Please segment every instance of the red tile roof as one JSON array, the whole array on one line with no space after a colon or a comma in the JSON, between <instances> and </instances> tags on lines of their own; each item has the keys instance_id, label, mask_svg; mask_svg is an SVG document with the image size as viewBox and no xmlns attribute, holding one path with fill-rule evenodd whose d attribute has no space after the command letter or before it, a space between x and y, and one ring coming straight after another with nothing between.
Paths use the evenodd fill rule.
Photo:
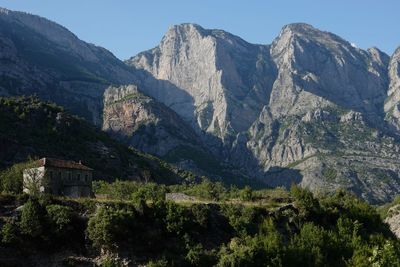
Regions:
<instances>
[{"instance_id":1,"label":"red tile roof","mask_svg":"<svg viewBox=\"0 0 400 267\"><path fill-rule=\"evenodd\" d=\"M49 167L63 168L70 169L76 169L83 170L92 171L94 170L84 165L80 162L76 162L74 161L57 159L49 158L43 158L39 160L39 166L42 167L42 166Z\"/></svg>"}]
</instances>

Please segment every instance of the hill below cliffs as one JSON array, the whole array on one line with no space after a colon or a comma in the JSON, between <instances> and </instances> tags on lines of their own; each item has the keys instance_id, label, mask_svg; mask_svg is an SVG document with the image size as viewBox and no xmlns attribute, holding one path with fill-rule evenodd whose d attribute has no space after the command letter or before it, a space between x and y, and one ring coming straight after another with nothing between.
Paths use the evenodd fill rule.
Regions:
<instances>
[{"instance_id":1,"label":"hill below cliffs","mask_svg":"<svg viewBox=\"0 0 400 267\"><path fill-rule=\"evenodd\" d=\"M80 160L95 170L94 176L95 180L113 180L117 178L140 181L154 181L162 183L177 183L190 178L195 179L195 175L172 166L152 156L140 153L136 150L130 149L114 140L105 133L84 120L69 114L62 108L52 103L44 102L34 97L24 97L14 98L0 97L0 169L4 169L17 163L26 161L30 158L36 158L49 157L79 161Z\"/></svg>"}]
</instances>

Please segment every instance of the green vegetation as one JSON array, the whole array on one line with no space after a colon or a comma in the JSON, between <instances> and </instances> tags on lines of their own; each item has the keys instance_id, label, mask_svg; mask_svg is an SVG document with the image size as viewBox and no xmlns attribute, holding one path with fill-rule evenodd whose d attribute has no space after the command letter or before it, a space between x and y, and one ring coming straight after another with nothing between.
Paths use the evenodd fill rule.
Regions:
<instances>
[{"instance_id":1,"label":"green vegetation","mask_svg":"<svg viewBox=\"0 0 400 267\"><path fill-rule=\"evenodd\" d=\"M100 251L105 252L102 266L121 266L121 258L113 255L122 255L126 258L135 258L150 266L400 266L400 241L394 237L375 209L367 203L344 191L339 191L329 196L316 197L308 191L295 186L289 192L282 190L253 190L247 187L242 189L224 187L220 184L204 181L198 184L171 186L120 181L113 183L95 182L96 193L104 193L109 199L75 201L44 196L30 199L7 196L0 198L0 202L20 201L24 202L21 214L13 219L2 218L1 242L0 247L11 247L22 253L46 252L51 253L61 249L76 251L84 255L99 255ZM164 200L166 193L178 191L198 196L199 201L179 203ZM278 204L274 206L259 203L260 198ZM215 190L212 194L206 193L212 186Z\"/></svg>"},{"instance_id":2,"label":"green vegetation","mask_svg":"<svg viewBox=\"0 0 400 267\"><path fill-rule=\"evenodd\" d=\"M123 200L146 200L151 202L155 202L164 200L167 193L183 193L193 197L199 202L219 202L224 201L251 202L261 204L266 203L271 204L275 198L279 202L286 202L290 200L288 193L283 188L258 190L254 191L251 187L247 186L241 189L233 185L228 187L220 182L213 182L203 177L203 181L171 185L160 185L153 183L143 183L132 181L124 181L118 180L112 183L104 181L95 181L93 184L93 192L101 198Z\"/></svg>"},{"instance_id":3,"label":"green vegetation","mask_svg":"<svg viewBox=\"0 0 400 267\"><path fill-rule=\"evenodd\" d=\"M322 173L325 178L329 181L333 181L335 180L337 176L337 171L333 168L328 168L330 167L326 168L325 168Z\"/></svg>"}]
</instances>

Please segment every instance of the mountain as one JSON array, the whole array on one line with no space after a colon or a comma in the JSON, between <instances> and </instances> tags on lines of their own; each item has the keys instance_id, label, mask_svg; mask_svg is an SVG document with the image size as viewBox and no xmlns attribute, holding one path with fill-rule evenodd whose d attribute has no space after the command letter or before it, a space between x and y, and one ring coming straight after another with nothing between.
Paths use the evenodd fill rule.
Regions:
<instances>
[{"instance_id":1,"label":"mountain","mask_svg":"<svg viewBox=\"0 0 400 267\"><path fill-rule=\"evenodd\" d=\"M181 168L218 179L246 181L248 177L262 179L267 186L290 186L293 182L317 191L331 191L343 187L374 203L391 201L400 191L400 162L397 155L400 150L400 71L400 47L391 57L377 48L359 49L337 35L317 29L308 24L300 23L286 25L271 44L252 44L223 30L205 29L198 25L188 23L174 26L169 29L158 46L122 62L105 49L82 41L64 27L43 18L29 14L1 9L0 14L0 95L10 96L35 94L42 99L56 102L70 112L85 118L96 125L124 144L157 156Z\"/></svg>"},{"instance_id":2,"label":"mountain","mask_svg":"<svg viewBox=\"0 0 400 267\"><path fill-rule=\"evenodd\" d=\"M240 38L220 30L208 30L194 24L184 24L171 27L156 48L140 53L125 62L166 85L157 87L155 82L138 83L141 91L172 109L188 123L200 138L219 159L239 167L244 173L264 179L267 184L289 186L293 181L315 190L334 190L342 186L373 202L382 202L390 200L400 191L399 162L396 156L399 150L398 132L389 118L390 103L397 103L398 51L391 58L377 48L363 50L355 47L338 36L328 32L321 31L307 24L298 23L285 26L271 45L257 45L248 43Z\"/></svg>"},{"instance_id":3,"label":"mountain","mask_svg":"<svg viewBox=\"0 0 400 267\"><path fill-rule=\"evenodd\" d=\"M102 98L105 88L112 84L123 84L132 82L134 78L132 73L126 65L105 49L82 41L65 28L44 18L26 13L0 9L0 95L6 96L35 94L44 99L53 101L99 125L101 124L102 104Z\"/></svg>"}]
</instances>

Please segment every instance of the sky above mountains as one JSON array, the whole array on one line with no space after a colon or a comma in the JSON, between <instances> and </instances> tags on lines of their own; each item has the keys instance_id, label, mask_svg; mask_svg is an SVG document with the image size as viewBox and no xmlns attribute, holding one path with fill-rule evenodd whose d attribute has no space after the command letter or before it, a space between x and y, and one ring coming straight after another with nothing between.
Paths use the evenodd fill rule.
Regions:
<instances>
[{"instance_id":1,"label":"sky above mountains","mask_svg":"<svg viewBox=\"0 0 400 267\"><path fill-rule=\"evenodd\" d=\"M398 15L400 8L400 1L396 0L375 1L371 0L356 1L340 0L333 1L307 0L266 1L260 0L239 1L225 0L205 0L199 1L177 0L158 0L136 1L121 0L117 1L105 0L100 1L96 0L42 0L38 1L16 0L0 0L0 6L13 10L23 11L42 16L54 21L66 27L83 40L102 46L108 49L121 59L126 59L144 50L150 49L158 44L164 34L171 25L187 22L197 23L205 28L218 28L239 36L251 43L269 44L278 35L281 28L288 23L303 22L311 24L319 29L335 33L361 48L376 46L390 55L400 45L400 19Z\"/></svg>"}]
</instances>

